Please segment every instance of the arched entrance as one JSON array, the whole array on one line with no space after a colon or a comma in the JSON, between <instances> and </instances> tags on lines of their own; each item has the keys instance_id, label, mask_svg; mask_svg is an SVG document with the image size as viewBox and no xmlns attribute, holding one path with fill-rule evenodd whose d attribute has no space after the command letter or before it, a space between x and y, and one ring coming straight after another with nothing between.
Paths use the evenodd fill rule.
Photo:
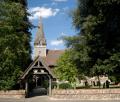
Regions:
<instances>
[{"instance_id":1,"label":"arched entrance","mask_svg":"<svg viewBox=\"0 0 120 102\"><path fill-rule=\"evenodd\" d=\"M37 96L46 95L50 95L50 94L51 88L50 90L51 84L51 79L49 75L47 74L42 74L44 73L39 74L41 73L36 74L38 73L35 74L31 77L28 78L28 96Z\"/></svg>"},{"instance_id":2,"label":"arched entrance","mask_svg":"<svg viewBox=\"0 0 120 102\"><path fill-rule=\"evenodd\" d=\"M39 57L38 56L25 71L20 78L21 85L25 85L25 90L27 98L30 95L51 95L51 88L52 80L55 80L56 79L51 71L51 70L45 63L43 58Z\"/></svg>"}]
</instances>

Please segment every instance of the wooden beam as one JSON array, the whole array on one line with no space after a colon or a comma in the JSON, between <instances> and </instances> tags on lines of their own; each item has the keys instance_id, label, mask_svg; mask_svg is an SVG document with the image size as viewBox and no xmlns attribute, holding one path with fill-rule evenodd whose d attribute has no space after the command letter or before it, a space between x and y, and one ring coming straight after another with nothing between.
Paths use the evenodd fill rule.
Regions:
<instances>
[{"instance_id":1,"label":"wooden beam","mask_svg":"<svg viewBox=\"0 0 120 102\"><path fill-rule=\"evenodd\" d=\"M34 66L31 68L35 69L44 68L42 69L46 68L42 66L37 67L39 66Z\"/></svg>"},{"instance_id":2,"label":"wooden beam","mask_svg":"<svg viewBox=\"0 0 120 102\"><path fill-rule=\"evenodd\" d=\"M38 85L37 86L38 81L38 77L36 76L35 80L36 79L35 83L36 81L36 88Z\"/></svg>"},{"instance_id":3,"label":"wooden beam","mask_svg":"<svg viewBox=\"0 0 120 102\"><path fill-rule=\"evenodd\" d=\"M49 73L46 72L39 72L35 73L32 74L36 75L45 75Z\"/></svg>"},{"instance_id":4,"label":"wooden beam","mask_svg":"<svg viewBox=\"0 0 120 102\"><path fill-rule=\"evenodd\" d=\"M51 96L52 91L51 87L52 89L51 85L52 87L51 83L52 85L52 81L50 76L48 74L49 80L49 96Z\"/></svg>"}]
</instances>

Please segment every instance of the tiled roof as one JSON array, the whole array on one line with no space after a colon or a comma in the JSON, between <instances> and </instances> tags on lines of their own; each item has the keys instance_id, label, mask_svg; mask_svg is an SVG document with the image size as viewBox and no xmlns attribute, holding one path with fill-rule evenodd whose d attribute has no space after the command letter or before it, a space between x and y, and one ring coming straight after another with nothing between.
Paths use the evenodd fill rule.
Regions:
<instances>
[{"instance_id":1,"label":"tiled roof","mask_svg":"<svg viewBox=\"0 0 120 102\"><path fill-rule=\"evenodd\" d=\"M64 52L64 50L47 50L47 55L45 59L46 64L49 66L55 66L57 61L59 58Z\"/></svg>"}]
</instances>

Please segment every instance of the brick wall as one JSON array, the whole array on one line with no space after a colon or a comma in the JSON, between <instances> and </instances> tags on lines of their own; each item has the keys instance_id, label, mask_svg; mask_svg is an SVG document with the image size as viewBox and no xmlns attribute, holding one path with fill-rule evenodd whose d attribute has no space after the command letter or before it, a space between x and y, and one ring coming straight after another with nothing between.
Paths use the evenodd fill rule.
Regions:
<instances>
[{"instance_id":1,"label":"brick wall","mask_svg":"<svg viewBox=\"0 0 120 102\"><path fill-rule=\"evenodd\" d=\"M73 90L75 89L65 90L60 90L54 89L53 91L52 89L52 94L51 98L58 99L70 99L85 100L120 100L120 89L79 89Z\"/></svg>"},{"instance_id":2,"label":"brick wall","mask_svg":"<svg viewBox=\"0 0 120 102\"><path fill-rule=\"evenodd\" d=\"M25 98L25 90L11 90L9 91L0 91L0 98Z\"/></svg>"}]
</instances>

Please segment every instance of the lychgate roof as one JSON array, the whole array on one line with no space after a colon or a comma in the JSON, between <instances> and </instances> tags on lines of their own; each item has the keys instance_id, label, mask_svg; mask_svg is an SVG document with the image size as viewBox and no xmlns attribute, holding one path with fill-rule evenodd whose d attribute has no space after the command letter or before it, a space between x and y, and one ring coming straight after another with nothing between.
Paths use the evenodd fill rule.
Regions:
<instances>
[{"instance_id":1,"label":"lychgate roof","mask_svg":"<svg viewBox=\"0 0 120 102\"><path fill-rule=\"evenodd\" d=\"M53 79L56 78L54 74L52 72L50 68L49 68L44 60L44 58L38 56L29 66L24 72L21 76L20 78L21 80L26 78L26 77L30 72L31 71L35 69L41 69L41 68L46 70L47 71L47 75L48 73ZM44 74L44 73L43 72L43 74Z\"/></svg>"}]
</instances>

